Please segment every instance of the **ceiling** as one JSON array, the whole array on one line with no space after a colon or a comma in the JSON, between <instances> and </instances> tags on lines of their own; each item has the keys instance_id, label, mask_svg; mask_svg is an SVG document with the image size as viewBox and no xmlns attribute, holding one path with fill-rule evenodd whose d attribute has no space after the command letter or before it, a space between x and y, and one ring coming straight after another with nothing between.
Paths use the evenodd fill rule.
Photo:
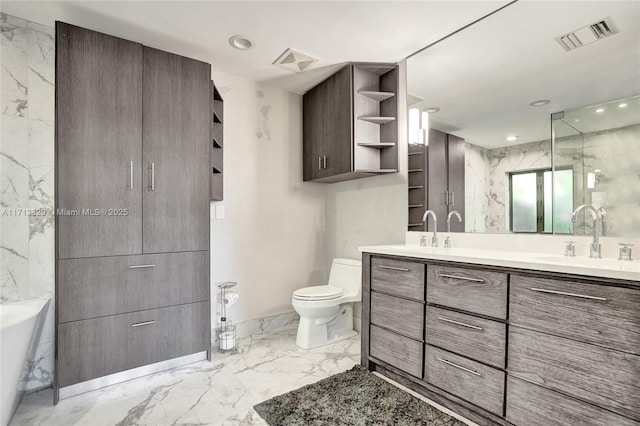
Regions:
<instances>
[{"instance_id":1,"label":"ceiling","mask_svg":"<svg viewBox=\"0 0 640 426\"><path fill-rule=\"evenodd\" d=\"M441 111L429 115L429 124L436 128L464 138L469 142L488 149L550 139L550 113L596 105L640 94L640 1L520 1L410 58L407 63L408 93L423 99L412 106L420 108L439 107ZM610 16L620 33L568 52L553 39L563 34ZM601 124L607 126L616 121L607 121L604 113L590 122L589 114L582 116L581 128L593 130ZM639 117L631 114L638 109L629 107L625 115L626 119L640 121ZM533 107L529 103L542 99L552 100L547 106ZM517 141L507 142L506 136L517 135Z\"/></svg>"},{"instance_id":2,"label":"ceiling","mask_svg":"<svg viewBox=\"0 0 640 426\"><path fill-rule=\"evenodd\" d=\"M1 1L0 8L3 12L38 23L51 26L58 20L139 42L143 44L213 63L213 70L262 82L268 81L293 92L303 93L336 70L343 63L351 61L398 62L412 53L502 6L509 1L235 1L44 1ZM271 64L288 47L319 59L308 71L298 74ZM243 34L255 42L254 48L247 51L233 50L227 41L234 34Z\"/></svg>"}]
</instances>

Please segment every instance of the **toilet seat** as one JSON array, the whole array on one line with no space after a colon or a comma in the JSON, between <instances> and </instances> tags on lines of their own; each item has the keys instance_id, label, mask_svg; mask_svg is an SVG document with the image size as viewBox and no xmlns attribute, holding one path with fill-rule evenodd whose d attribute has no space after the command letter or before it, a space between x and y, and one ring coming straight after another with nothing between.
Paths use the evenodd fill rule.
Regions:
<instances>
[{"instance_id":1,"label":"toilet seat","mask_svg":"<svg viewBox=\"0 0 640 426\"><path fill-rule=\"evenodd\" d=\"M344 292L342 288L326 285L316 286L307 287L297 290L293 294L293 299L300 300L315 301L319 301L336 299L342 296Z\"/></svg>"}]
</instances>

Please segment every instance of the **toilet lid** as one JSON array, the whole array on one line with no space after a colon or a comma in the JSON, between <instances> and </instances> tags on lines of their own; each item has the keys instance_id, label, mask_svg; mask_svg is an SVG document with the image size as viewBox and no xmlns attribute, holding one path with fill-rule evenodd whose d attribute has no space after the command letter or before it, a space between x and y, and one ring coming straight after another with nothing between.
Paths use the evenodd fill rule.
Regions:
<instances>
[{"instance_id":1,"label":"toilet lid","mask_svg":"<svg viewBox=\"0 0 640 426\"><path fill-rule=\"evenodd\" d=\"M343 293L343 289L337 287L326 285L316 286L306 287L295 291L293 295L294 299L305 300L327 300L334 299L340 297Z\"/></svg>"}]
</instances>

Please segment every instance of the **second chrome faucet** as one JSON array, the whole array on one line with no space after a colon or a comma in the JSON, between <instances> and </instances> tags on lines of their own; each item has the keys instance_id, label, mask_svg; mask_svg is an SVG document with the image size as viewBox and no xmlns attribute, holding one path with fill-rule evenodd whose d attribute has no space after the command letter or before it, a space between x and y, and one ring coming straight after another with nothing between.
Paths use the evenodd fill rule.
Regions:
<instances>
[{"instance_id":1,"label":"second chrome faucet","mask_svg":"<svg viewBox=\"0 0 640 426\"><path fill-rule=\"evenodd\" d=\"M427 210L424 214L422 220L424 221L425 225L425 232L428 232L428 216L430 215L433 219L434 230L433 233L431 246L434 247L438 247L437 228L437 220L435 212L432 210ZM423 240L425 243L426 246L426 241ZM421 244L422 246L422 241Z\"/></svg>"}]
</instances>

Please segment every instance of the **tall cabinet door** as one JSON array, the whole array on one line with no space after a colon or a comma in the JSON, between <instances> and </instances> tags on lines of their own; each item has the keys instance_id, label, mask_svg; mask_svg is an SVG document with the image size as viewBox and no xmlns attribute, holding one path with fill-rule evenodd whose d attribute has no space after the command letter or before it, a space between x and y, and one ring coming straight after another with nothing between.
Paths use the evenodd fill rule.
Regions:
<instances>
[{"instance_id":1,"label":"tall cabinet door","mask_svg":"<svg viewBox=\"0 0 640 426\"><path fill-rule=\"evenodd\" d=\"M65 211L57 219L58 258L71 258L134 254L142 252L142 190L141 186L142 134L142 45L67 24L56 22L56 207Z\"/></svg>"},{"instance_id":2,"label":"tall cabinet door","mask_svg":"<svg viewBox=\"0 0 640 426\"><path fill-rule=\"evenodd\" d=\"M452 135L448 135L447 153L448 173L448 189L449 193L448 212L456 210L461 214L462 220L461 222L452 216L451 223L451 232L465 232L465 140L459 137Z\"/></svg>"},{"instance_id":3,"label":"tall cabinet door","mask_svg":"<svg viewBox=\"0 0 640 426\"><path fill-rule=\"evenodd\" d=\"M303 180L306 181L317 179L323 176L323 160L324 144L326 128L325 116L326 102L326 92L328 87L325 83L321 83L304 94L303 100Z\"/></svg>"},{"instance_id":4,"label":"tall cabinet door","mask_svg":"<svg viewBox=\"0 0 640 426\"><path fill-rule=\"evenodd\" d=\"M326 131L324 142L323 163L323 176L327 177L347 173L353 170L353 126L352 122L353 100L353 86L352 82L353 67L348 65L333 75L326 81L327 87L327 94L324 100L325 104L327 121L325 125Z\"/></svg>"},{"instance_id":5,"label":"tall cabinet door","mask_svg":"<svg viewBox=\"0 0 640 426\"><path fill-rule=\"evenodd\" d=\"M208 96L211 73L209 64L150 48L144 47L143 120L143 179L144 183L143 202L143 253L150 253L209 250L209 129L212 118Z\"/></svg>"},{"instance_id":6,"label":"tall cabinet door","mask_svg":"<svg viewBox=\"0 0 640 426\"><path fill-rule=\"evenodd\" d=\"M429 129L427 156L427 168L428 172L427 183L428 200L427 207L435 212L438 222L438 227L437 231L446 231L447 205L448 178L447 173L447 134L434 129ZM432 219L428 219L428 231L434 231Z\"/></svg>"}]
</instances>

